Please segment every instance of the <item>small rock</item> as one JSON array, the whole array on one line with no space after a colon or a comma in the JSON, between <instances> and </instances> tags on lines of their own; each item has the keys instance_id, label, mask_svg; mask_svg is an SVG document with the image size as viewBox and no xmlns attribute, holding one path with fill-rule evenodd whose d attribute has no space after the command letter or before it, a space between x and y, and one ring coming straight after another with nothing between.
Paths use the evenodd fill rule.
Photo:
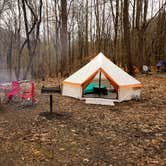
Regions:
<instances>
[{"instance_id":1,"label":"small rock","mask_svg":"<svg viewBox=\"0 0 166 166\"><path fill-rule=\"evenodd\" d=\"M83 158L83 162L87 162L85 163L89 162L89 159L85 158L84 160Z\"/></svg>"},{"instance_id":2,"label":"small rock","mask_svg":"<svg viewBox=\"0 0 166 166\"><path fill-rule=\"evenodd\" d=\"M58 149L61 151L62 151L66 150L63 148Z\"/></svg>"}]
</instances>

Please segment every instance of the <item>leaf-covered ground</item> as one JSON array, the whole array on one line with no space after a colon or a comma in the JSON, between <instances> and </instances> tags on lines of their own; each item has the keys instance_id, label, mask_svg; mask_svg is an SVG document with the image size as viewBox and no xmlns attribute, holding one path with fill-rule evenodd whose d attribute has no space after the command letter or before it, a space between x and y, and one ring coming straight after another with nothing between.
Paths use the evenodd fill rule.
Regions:
<instances>
[{"instance_id":1,"label":"leaf-covered ground","mask_svg":"<svg viewBox=\"0 0 166 166\"><path fill-rule=\"evenodd\" d=\"M68 165L74 166L83 165L97 166L118 165L120 166L125 165L162 165L166 164L166 75L162 74L155 74L151 75L138 75L137 77L144 85L142 93L142 99L139 101L133 101L118 103L114 106L87 105L82 101L57 95L54 96L54 112L52 115L48 114L49 110L49 97L39 94L42 85L56 85L56 79L48 79L46 82L38 81L36 85L36 96L38 100L38 104L34 107L23 107L19 104L1 105L0 112L0 165L9 166L44 165L49 166Z\"/></svg>"}]
</instances>

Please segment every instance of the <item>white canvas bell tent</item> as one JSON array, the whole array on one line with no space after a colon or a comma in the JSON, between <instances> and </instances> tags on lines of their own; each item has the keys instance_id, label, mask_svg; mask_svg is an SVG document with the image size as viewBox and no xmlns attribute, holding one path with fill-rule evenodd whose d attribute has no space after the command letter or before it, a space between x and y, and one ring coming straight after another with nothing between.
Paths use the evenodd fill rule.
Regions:
<instances>
[{"instance_id":1,"label":"white canvas bell tent","mask_svg":"<svg viewBox=\"0 0 166 166\"><path fill-rule=\"evenodd\" d=\"M139 98L140 96L141 88L143 85L137 80L124 71L112 62L106 57L101 53L98 54L98 55L87 64L73 74L63 81L63 84L62 95L81 99L84 95L84 91L87 86L91 83L93 79L97 79L100 76L101 79L106 78L116 91L117 95L117 99L120 101L129 100L133 98ZM97 73L102 73L100 74Z\"/></svg>"}]
</instances>

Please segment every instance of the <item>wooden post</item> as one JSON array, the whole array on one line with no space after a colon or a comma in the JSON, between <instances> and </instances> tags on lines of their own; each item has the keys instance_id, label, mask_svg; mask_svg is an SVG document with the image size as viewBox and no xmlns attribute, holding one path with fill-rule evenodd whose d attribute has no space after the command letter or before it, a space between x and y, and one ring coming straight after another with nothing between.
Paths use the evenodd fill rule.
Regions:
<instances>
[{"instance_id":1,"label":"wooden post","mask_svg":"<svg viewBox=\"0 0 166 166\"><path fill-rule=\"evenodd\" d=\"M52 115L53 109L53 97L51 93L50 98L50 112Z\"/></svg>"}]
</instances>

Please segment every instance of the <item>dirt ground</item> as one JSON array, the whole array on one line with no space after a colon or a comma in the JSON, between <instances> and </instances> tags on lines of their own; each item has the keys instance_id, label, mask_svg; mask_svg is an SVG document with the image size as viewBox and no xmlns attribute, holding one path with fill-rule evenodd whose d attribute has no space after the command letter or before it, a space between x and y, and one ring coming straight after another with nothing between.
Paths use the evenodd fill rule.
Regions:
<instances>
[{"instance_id":1,"label":"dirt ground","mask_svg":"<svg viewBox=\"0 0 166 166\"><path fill-rule=\"evenodd\" d=\"M38 100L38 105L31 107L24 107L20 104L0 105L0 166L27 166L31 165L36 166L54 166L66 165L77 166L81 165L98 166L148 165L166 165L166 75L162 74L154 74L152 75L138 75L137 79L141 81L144 85L142 93L142 99L139 101L133 101L118 103L114 106L87 105L82 101L57 95L54 96L54 112L51 116L49 113L49 96L40 95L40 89L42 85L56 85L56 79L49 79L46 81L37 81L36 86L36 97Z\"/></svg>"}]
</instances>

